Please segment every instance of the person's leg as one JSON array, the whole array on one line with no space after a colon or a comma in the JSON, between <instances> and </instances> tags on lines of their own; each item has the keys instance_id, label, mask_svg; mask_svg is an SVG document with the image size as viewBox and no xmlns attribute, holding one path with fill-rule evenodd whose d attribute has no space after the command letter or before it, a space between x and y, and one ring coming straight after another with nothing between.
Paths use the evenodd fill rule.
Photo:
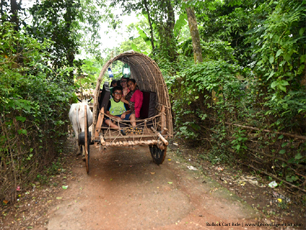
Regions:
<instances>
[{"instance_id":1,"label":"person's leg","mask_svg":"<svg viewBox=\"0 0 306 230\"><path fill-rule=\"evenodd\" d=\"M114 129L120 130L119 129L119 127L113 123L110 119L106 119L105 122L107 125ZM122 129L120 131L122 135L126 135L125 131ZM121 115L117 116L120 117L120 116Z\"/></svg>"},{"instance_id":2,"label":"person's leg","mask_svg":"<svg viewBox=\"0 0 306 230\"><path fill-rule=\"evenodd\" d=\"M133 128L137 127L136 126L136 119L135 114L131 114L129 118Z\"/></svg>"},{"instance_id":3,"label":"person's leg","mask_svg":"<svg viewBox=\"0 0 306 230\"><path fill-rule=\"evenodd\" d=\"M113 123L110 119L108 119L104 121L106 122L105 123L109 126L114 129L119 129L119 127Z\"/></svg>"},{"instance_id":4,"label":"person's leg","mask_svg":"<svg viewBox=\"0 0 306 230\"><path fill-rule=\"evenodd\" d=\"M134 134L141 135L143 132L142 128L138 127L137 129L136 124L136 118L135 114L131 114L130 117L130 121L132 125L132 131Z\"/></svg>"}]
</instances>

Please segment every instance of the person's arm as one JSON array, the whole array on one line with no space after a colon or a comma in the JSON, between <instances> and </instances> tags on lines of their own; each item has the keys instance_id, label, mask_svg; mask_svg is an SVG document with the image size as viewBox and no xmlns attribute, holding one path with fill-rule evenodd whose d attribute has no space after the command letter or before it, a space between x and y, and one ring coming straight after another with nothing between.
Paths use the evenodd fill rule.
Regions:
<instances>
[{"instance_id":1,"label":"person's arm","mask_svg":"<svg viewBox=\"0 0 306 230\"><path fill-rule=\"evenodd\" d=\"M126 110L121 116L122 119L124 119L126 115L130 113L130 110ZM125 108L126 109L127 109L126 104L124 104Z\"/></svg>"},{"instance_id":2,"label":"person's arm","mask_svg":"<svg viewBox=\"0 0 306 230\"><path fill-rule=\"evenodd\" d=\"M121 118L124 119L127 114L130 114L130 110L129 110L125 112L121 115Z\"/></svg>"},{"instance_id":3,"label":"person's arm","mask_svg":"<svg viewBox=\"0 0 306 230\"><path fill-rule=\"evenodd\" d=\"M125 99L126 98L122 96L121 99L122 102L126 104L130 103Z\"/></svg>"},{"instance_id":4,"label":"person's arm","mask_svg":"<svg viewBox=\"0 0 306 230\"><path fill-rule=\"evenodd\" d=\"M110 114L108 110L107 112L109 113L106 113L110 116L109 117L115 120L121 120L121 117L118 117Z\"/></svg>"}]
</instances>

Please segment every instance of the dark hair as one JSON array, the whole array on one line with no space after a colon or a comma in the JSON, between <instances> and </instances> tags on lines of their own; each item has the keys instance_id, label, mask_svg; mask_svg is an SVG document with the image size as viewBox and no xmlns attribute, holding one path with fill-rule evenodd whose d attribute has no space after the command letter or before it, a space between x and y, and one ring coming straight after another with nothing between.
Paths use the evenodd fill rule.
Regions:
<instances>
[{"instance_id":1,"label":"dark hair","mask_svg":"<svg viewBox=\"0 0 306 230\"><path fill-rule=\"evenodd\" d=\"M114 84L118 84L117 80L112 80L111 85L112 88Z\"/></svg>"},{"instance_id":2,"label":"dark hair","mask_svg":"<svg viewBox=\"0 0 306 230\"><path fill-rule=\"evenodd\" d=\"M117 86L113 88L112 92L114 93L116 90L120 90L122 93L122 87L121 86Z\"/></svg>"},{"instance_id":3,"label":"dark hair","mask_svg":"<svg viewBox=\"0 0 306 230\"><path fill-rule=\"evenodd\" d=\"M135 85L136 83L135 79L128 79L128 81L126 82L132 81Z\"/></svg>"}]
</instances>

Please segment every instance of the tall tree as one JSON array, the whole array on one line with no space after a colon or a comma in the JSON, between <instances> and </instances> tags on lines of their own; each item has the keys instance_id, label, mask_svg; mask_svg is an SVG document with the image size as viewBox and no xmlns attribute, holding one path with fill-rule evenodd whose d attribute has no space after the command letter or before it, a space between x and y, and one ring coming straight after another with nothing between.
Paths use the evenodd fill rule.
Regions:
<instances>
[{"instance_id":1,"label":"tall tree","mask_svg":"<svg viewBox=\"0 0 306 230\"><path fill-rule=\"evenodd\" d=\"M153 51L155 49L154 40L153 29L151 17L150 11L147 0L144 0L144 4L145 10L147 14L148 21L150 28L150 40L152 48Z\"/></svg>"},{"instance_id":2,"label":"tall tree","mask_svg":"<svg viewBox=\"0 0 306 230\"><path fill-rule=\"evenodd\" d=\"M15 24L15 30L18 30L19 28L18 12L18 11L20 7L19 7L21 3L21 0L18 5L16 0L12 0L10 1L11 3L11 12L12 16L11 18L11 22Z\"/></svg>"},{"instance_id":3,"label":"tall tree","mask_svg":"<svg viewBox=\"0 0 306 230\"><path fill-rule=\"evenodd\" d=\"M18 0L20 1L18 3L17 0L1 0L0 3L0 19L2 22L3 23L5 21L9 21L15 24L14 28L16 31L19 30L20 22L19 18L21 9L22 0Z\"/></svg>"},{"instance_id":4,"label":"tall tree","mask_svg":"<svg viewBox=\"0 0 306 230\"><path fill-rule=\"evenodd\" d=\"M33 25L28 30L30 34L42 41L46 38L48 38L54 41L52 47L49 47L49 52L53 54L51 58L52 64L55 68L60 68L63 66L73 66L73 61L79 45L77 39L78 35L77 30L78 22L76 20L80 10L80 5L79 1L69 0L61 0L57 1L44 1L41 3L37 3L29 10L33 16Z\"/></svg>"},{"instance_id":5,"label":"tall tree","mask_svg":"<svg viewBox=\"0 0 306 230\"><path fill-rule=\"evenodd\" d=\"M175 16L174 12L174 8L172 4L171 0L163 0L161 1L157 1L154 15L155 15L155 22L157 25L157 32L159 35L159 50L162 54L165 57L171 62L175 61L176 59L176 43L174 35Z\"/></svg>"},{"instance_id":6,"label":"tall tree","mask_svg":"<svg viewBox=\"0 0 306 230\"><path fill-rule=\"evenodd\" d=\"M175 61L177 56L176 53L176 43L173 31L175 23L175 16L174 9L177 4L176 4L179 0L174 1L170 0L138 0L134 1L130 0L112 0L112 6L118 5L121 7L124 13L129 13L133 11L141 13L146 16L149 23L150 29L150 37L150 41L153 49L153 54L157 55L161 55L165 57L170 61ZM156 45L154 44L157 40Z\"/></svg>"},{"instance_id":7,"label":"tall tree","mask_svg":"<svg viewBox=\"0 0 306 230\"><path fill-rule=\"evenodd\" d=\"M203 62L202 51L201 45L200 42L200 38L198 29L197 22L195 14L194 9L193 7L186 7L186 10L188 19L188 23L192 40L193 49L194 55L194 62L196 63Z\"/></svg>"},{"instance_id":8,"label":"tall tree","mask_svg":"<svg viewBox=\"0 0 306 230\"><path fill-rule=\"evenodd\" d=\"M48 47L48 51L51 53L50 60L54 68L72 67L76 64L78 68L82 65L81 61L76 62L76 55L80 53L81 44L86 45L84 41L84 37L92 41L90 46L88 47L92 53L96 51L97 43L93 40L99 36L97 32L99 27L98 21L102 18L101 14L97 7L104 4L104 0L100 0L98 3L94 0L59 0L57 1L48 1L36 2L30 10L33 17L33 21L31 27L29 27L28 32L30 34L41 41L47 38L53 41L52 46ZM72 71L68 77L72 85L73 81L73 75ZM81 30L87 30L85 32Z\"/></svg>"}]
</instances>

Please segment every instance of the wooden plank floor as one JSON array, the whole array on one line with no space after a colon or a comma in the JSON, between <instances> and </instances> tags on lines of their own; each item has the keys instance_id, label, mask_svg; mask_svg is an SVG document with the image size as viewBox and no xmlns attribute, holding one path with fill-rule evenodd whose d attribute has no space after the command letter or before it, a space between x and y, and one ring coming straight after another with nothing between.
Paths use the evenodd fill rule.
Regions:
<instances>
[{"instance_id":1,"label":"wooden plank floor","mask_svg":"<svg viewBox=\"0 0 306 230\"><path fill-rule=\"evenodd\" d=\"M135 133L131 132L131 128L130 128L126 127L128 128L123 128L124 131L125 129L126 135L122 135L122 133L117 130L110 129L106 130L103 130L103 136L105 140L117 138L123 139L130 138L136 138L140 139L145 138L143 139L153 138L157 136L152 130L148 128L142 129L142 133Z\"/></svg>"}]
</instances>

